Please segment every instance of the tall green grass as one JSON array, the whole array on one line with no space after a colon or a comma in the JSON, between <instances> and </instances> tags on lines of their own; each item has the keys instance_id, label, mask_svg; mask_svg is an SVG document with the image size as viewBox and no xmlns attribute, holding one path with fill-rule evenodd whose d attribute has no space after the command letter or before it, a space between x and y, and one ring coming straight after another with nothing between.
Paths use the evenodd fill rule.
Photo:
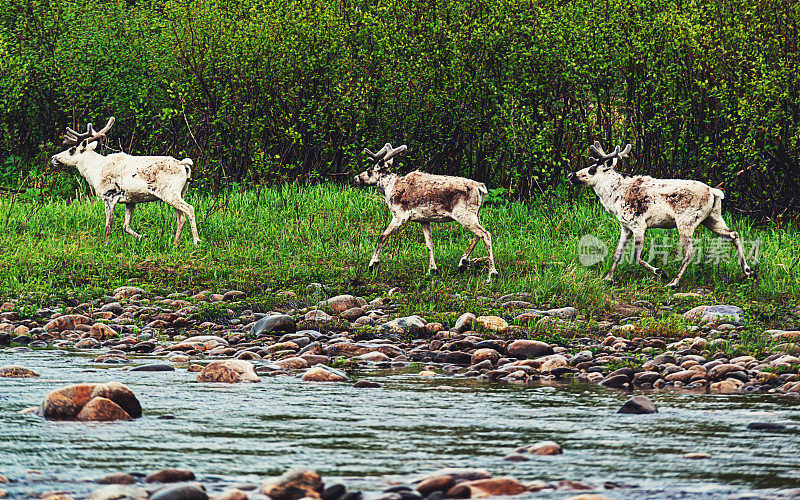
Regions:
<instances>
[{"instance_id":1,"label":"tall green grass","mask_svg":"<svg viewBox=\"0 0 800 500\"><path fill-rule=\"evenodd\" d=\"M550 199L483 207L480 218L493 235L494 252L500 277L486 285L486 269L457 272L457 262L473 236L456 223L431 225L440 275L426 277L427 253L419 225L410 223L386 243L377 273L366 269L378 236L389 221L389 211L379 193L325 184L302 188L292 184L219 196L189 195L196 210L202 244L195 248L186 227L180 244L174 247L175 211L161 202L138 205L132 226L149 237L139 242L121 230L123 210L119 206L110 245L103 245L104 213L100 200L36 203L7 199L0 201L0 297L82 294L99 295L117 286L134 282L154 290L171 291L236 288L257 295L269 288L303 290L311 282L320 282L342 293L398 285L412 296L409 307L416 310L433 310L449 294L492 295L514 292L530 293L535 304L553 306L572 305L599 314L623 302L645 299L661 304L673 301L672 292L636 264L621 264L613 284L602 279L609 260L589 269L579 265L577 243L583 234L595 234L613 250L619 234L618 222L595 202L591 193L582 191L578 199L569 202L565 193ZM761 239L758 275L745 281L732 251L727 262L719 265L702 262L688 267L679 291L689 291L700 286L713 290L713 300L745 305L756 303L770 318L795 301L800 290L797 265L800 258L800 234L796 227L755 227L749 220L727 215L727 221L746 240ZM696 234L697 245L706 249L716 237L701 227ZM674 231L649 230L645 251L651 238L674 237ZM678 268L674 249L665 270L672 276ZM482 243L472 256L486 255Z\"/></svg>"}]
</instances>

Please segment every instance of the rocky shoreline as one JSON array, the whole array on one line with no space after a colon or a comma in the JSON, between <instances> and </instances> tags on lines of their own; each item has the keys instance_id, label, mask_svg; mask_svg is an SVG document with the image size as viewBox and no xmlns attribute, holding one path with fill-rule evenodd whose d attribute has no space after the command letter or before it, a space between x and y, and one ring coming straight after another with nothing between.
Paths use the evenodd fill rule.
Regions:
<instances>
[{"instance_id":1,"label":"rocky shoreline","mask_svg":"<svg viewBox=\"0 0 800 500\"><path fill-rule=\"evenodd\" d=\"M587 382L622 391L683 391L701 393L759 393L800 394L798 331L767 330L778 345L759 356L727 356L722 349L726 342L735 341L742 328L743 310L732 305L697 306L679 315L695 324L691 335L681 339L642 334L630 318L587 324L577 308L534 309L523 294L512 294L492 299L498 308L509 312L502 316L477 316L467 311L450 313L456 319L450 329L417 315L397 318L396 289L370 301L351 295L338 295L311 306L301 303L291 290L276 294L286 303L272 311L260 313L247 308L246 293L228 289L218 293L151 295L139 287L125 286L108 295L73 306L21 312L13 301L3 303L0 314L0 345L14 351L41 348L75 350L92 354L96 363L127 365L135 355L163 356L163 362L130 368L136 370L170 370L177 366L202 373L209 362L228 359L252 363L253 375L229 375L221 381L256 381L262 376L299 375L305 380L348 382L347 369L420 367L420 376L448 375L520 384L565 381ZM585 330L585 335L548 341L547 333L539 336L528 327L557 329L561 325ZM19 367L0 367L0 376L25 376ZM203 319L202 309L211 307L218 317ZM645 312L652 305L639 301L634 307ZM198 381L215 381L201 374Z\"/></svg>"},{"instance_id":2,"label":"rocky shoreline","mask_svg":"<svg viewBox=\"0 0 800 500\"><path fill-rule=\"evenodd\" d=\"M743 310L727 305L697 306L677 315L694 324L692 335L679 339L640 333L638 324L625 320L588 323L576 308L534 309L522 293L488 299L507 314L477 316L465 310L452 313L451 328L417 315L398 317L397 289L370 300L348 294L331 297L310 306L301 302L291 290L276 294L282 301L269 312L253 312L244 292L150 294L141 288L126 286L96 300L32 311L11 300L0 306L0 353L12 354L42 349L85 354L95 363L132 371L196 371L198 383L259 383L263 377L288 376L307 382L335 382L366 389L382 386L378 381L356 380L359 370L410 370L419 377L470 378L496 383L528 384L593 383L618 392L639 393L621 407L619 413L654 413L658 411L642 393L673 391L692 393L768 393L799 396L797 345L800 331L767 331L774 340L773 351L757 356L727 357L720 342L734 341L742 330ZM310 471L291 471L280 478L209 493L190 471L165 470L150 475L117 473L100 479L89 499L150 498L157 500L195 499L360 500L362 495L339 484L325 488L319 476ZM455 469L436 472L411 484L398 484L383 491L380 500L431 500L525 494L540 491L587 493L570 498L586 500L607 498L596 492L630 485L584 483L572 481L522 483L511 477L494 477L483 469ZM128 420L140 417L143 411L131 390L119 383L109 382L101 384L80 384L54 390L41 405L24 411L55 420ZM531 455L561 455L560 444L548 441L521 446L504 458L509 461L529 461ZM0 364L0 377L39 377L32 368ZM568 338L552 335L562 325L585 330L585 334ZM781 430L782 424L754 422L748 427L758 430ZM69 492L55 492L41 498L71 500ZM268 490L269 486L298 480L302 485ZM710 458L702 452L685 455L689 459ZM635 307L647 312L653 307L642 302Z\"/></svg>"}]
</instances>

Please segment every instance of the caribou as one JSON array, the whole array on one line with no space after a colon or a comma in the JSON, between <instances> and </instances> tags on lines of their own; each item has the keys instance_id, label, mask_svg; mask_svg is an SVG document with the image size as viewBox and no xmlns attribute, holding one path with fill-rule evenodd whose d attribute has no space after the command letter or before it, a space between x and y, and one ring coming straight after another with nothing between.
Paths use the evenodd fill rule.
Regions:
<instances>
[{"instance_id":1,"label":"caribou","mask_svg":"<svg viewBox=\"0 0 800 500\"><path fill-rule=\"evenodd\" d=\"M613 280L615 269L632 236L634 241L634 257L637 263L656 276L668 281L667 287L676 287L695 254L692 238L695 230L701 224L714 233L730 240L737 251L740 264L746 277L753 274L753 270L747 265L741 240L738 233L729 229L721 214L723 191L694 180L668 179L657 179L647 176L624 177L614 169L618 161L627 157L632 147L629 143L622 151L618 145L611 153L606 154L598 141L589 147L591 166L569 174L568 179L574 184L592 187L604 208L617 217L621 226L621 234L606 279ZM641 256L645 232L649 228L676 228L684 251L682 263L676 276L670 281L664 271L643 260Z\"/></svg>"},{"instance_id":2,"label":"caribou","mask_svg":"<svg viewBox=\"0 0 800 500\"><path fill-rule=\"evenodd\" d=\"M416 171L401 176L391 171L395 158L408 150L406 145L395 148L388 142L376 154L366 148L362 150L371 163L367 170L355 177L355 183L360 186L376 186L382 191L391 214L392 219L380 236L368 266L371 271L378 264L380 251L387 238L409 221L418 222L421 226L429 254L428 274L437 273L430 222L457 221L475 236L460 259L458 268L463 271L469 264L469 256L480 239L486 245L489 265L489 282L497 273L493 257L491 235L481 224L478 215L488 191L483 183L460 177L437 175Z\"/></svg>"},{"instance_id":3,"label":"caribou","mask_svg":"<svg viewBox=\"0 0 800 500\"><path fill-rule=\"evenodd\" d=\"M201 242L197 229L194 208L183 199L187 190L193 163L190 158L178 160L170 156L133 156L123 153L116 153L105 156L95 151L99 141L103 140L115 122L113 115L101 130L96 131L90 122L85 132L81 133L67 127L62 144L65 150L53 156L50 162L55 166L74 166L93 188L96 195L104 201L106 218L105 235L105 245L109 244L114 218L114 208L117 203L123 203L125 207L124 231L141 240L145 235L136 233L130 226L136 204L160 200L175 208L177 215L177 229L174 242L177 246L185 221L189 221L195 246Z\"/></svg>"}]
</instances>

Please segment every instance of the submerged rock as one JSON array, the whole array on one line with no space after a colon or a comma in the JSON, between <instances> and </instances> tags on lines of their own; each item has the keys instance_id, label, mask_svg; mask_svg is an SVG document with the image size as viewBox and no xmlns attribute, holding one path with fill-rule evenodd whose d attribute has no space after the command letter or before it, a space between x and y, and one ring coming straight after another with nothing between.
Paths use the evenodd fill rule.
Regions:
<instances>
[{"instance_id":1,"label":"submerged rock","mask_svg":"<svg viewBox=\"0 0 800 500\"><path fill-rule=\"evenodd\" d=\"M517 448L515 451L519 453L528 453L538 455L555 455L564 453L562 447L557 443L553 441L542 441Z\"/></svg>"},{"instance_id":2,"label":"submerged rock","mask_svg":"<svg viewBox=\"0 0 800 500\"><path fill-rule=\"evenodd\" d=\"M350 380L345 373L339 370L323 365L317 365L307 370L300 379L305 381L328 382L346 382Z\"/></svg>"},{"instance_id":3,"label":"submerged rock","mask_svg":"<svg viewBox=\"0 0 800 500\"><path fill-rule=\"evenodd\" d=\"M141 417L142 413L141 405L131 390L122 384L115 382L109 382L104 384L79 384L58 389L51 392L36 412L40 416L50 420L97 420L101 421L118 420L128 420Z\"/></svg>"},{"instance_id":4,"label":"submerged rock","mask_svg":"<svg viewBox=\"0 0 800 500\"><path fill-rule=\"evenodd\" d=\"M39 373L24 367L16 365L10 365L6 366L0 367L0 377L15 378L27 378L40 377Z\"/></svg>"},{"instance_id":5,"label":"submerged rock","mask_svg":"<svg viewBox=\"0 0 800 500\"><path fill-rule=\"evenodd\" d=\"M195 479L195 475L191 470L185 469L174 469L163 469L156 472L152 473L145 478L145 481L149 483L169 483L191 481Z\"/></svg>"},{"instance_id":6,"label":"submerged rock","mask_svg":"<svg viewBox=\"0 0 800 500\"><path fill-rule=\"evenodd\" d=\"M657 413L658 411L655 405L646 396L638 395L629 399L620 409L617 413L630 414L650 414Z\"/></svg>"}]
</instances>

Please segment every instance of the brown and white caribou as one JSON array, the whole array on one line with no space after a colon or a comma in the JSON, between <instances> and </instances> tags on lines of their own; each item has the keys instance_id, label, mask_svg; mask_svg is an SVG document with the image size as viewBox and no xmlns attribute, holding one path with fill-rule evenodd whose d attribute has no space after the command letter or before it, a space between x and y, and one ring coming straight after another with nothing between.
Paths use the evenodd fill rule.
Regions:
<instances>
[{"instance_id":1,"label":"brown and white caribou","mask_svg":"<svg viewBox=\"0 0 800 500\"><path fill-rule=\"evenodd\" d=\"M753 275L753 270L747 265L741 240L738 233L730 230L720 214L724 192L698 181L675 179L657 179L647 176L624 177L614 169L619 159L627 157L631 149L630 143L621 152L619 145L609 155L604 152L599 142L595 142L590 148L592 164L584 169L569 174L568 178L573 184L589 186L593 188L604 208L616 216L621 225L620 238L606 279L613 280L615 269L631 237L634 239L634 255L636 262L659 278L668 279L664 271L643 260L641 256L645 232L649 228L676 228L684 251L683 261L676 276L666 286L676 287L695 254L695 250L692 239L695 229L702 224L711 231L730 240L735 247L745 276Z\"/></svg>"},{"instance_id":2,"label":"brown and white caribou","mask_svg":"<svg viewBox=\"0 0 800 500\"><path fill-rule=\"evenodd\" d=\"M428 273L437 272L430 226L431 222L456 221L475 235L473 240L459 261L459 270L465 269L472 251L479 240L483 241L487 249L489 265L489 281L498 274L494 262L491 235L481 224L478 215L488 191L483 183L460 177L436 175L415 171L402 176L391 171L395 157L407 151L406 144L396 148L387 143L376 153L363 149L371 163L367 170L355 177L356 184L362 186L376 186L382 191L389 208L392 218L388 226L379 237L375 251L369 263L370 270L379 262L379 254L382 246L388 237L409 221L417 222L421 225L429 255Z\"/></svg>"},{"instance_id":3,"label":"brown and white caribou","mask_svg":"<svg viewBox=\"0 0 800 500\"><path fill-rule=\"evenodd\" d=\"M177 245L186 219L190 224L194 243L199 245L200 241L197 229L194 208L183 199L187 189L193 163L189 158L178 160L169 156L132 156L121 152L104 156L95 151L99 140L103 139L116 120L112 116L101 130L95 131L90 122L85 133L79 133L67 126L62 146L68 148L53 156L50 161L55 165L74 166L94 189L97 196L104 201L106 218L105 244L109 244L114 216L114 207L118 202L126 205L123 230L140 240L145 236L137 233L130 226L136 204L160 200L175 208L177 215L177 229L174 241Z\"/></svg>"}]
</instances>

